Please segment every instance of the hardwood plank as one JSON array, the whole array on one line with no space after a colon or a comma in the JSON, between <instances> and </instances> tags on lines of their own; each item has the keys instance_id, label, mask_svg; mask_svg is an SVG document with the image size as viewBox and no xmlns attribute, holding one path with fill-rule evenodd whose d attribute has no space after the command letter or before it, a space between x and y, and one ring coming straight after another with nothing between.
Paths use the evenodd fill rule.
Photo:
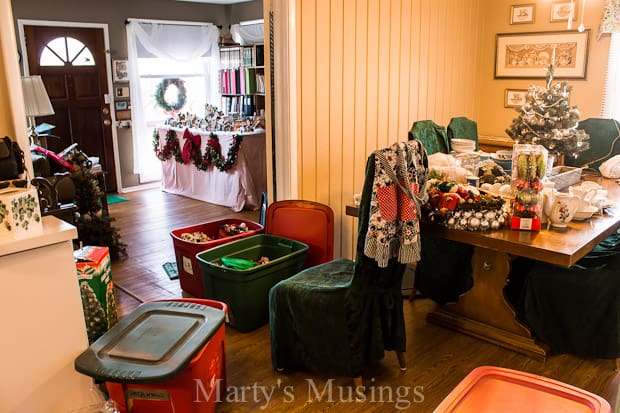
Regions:
<instances>
[{"instance_id":1,"label":"hardwood plank","mask_svg":"<svg viewBox=\"0 0 620 413\"><path fill-rule=\"evenodd\" d=\"M405 300L404 307L407 329L407 372L400 373L395 353L389 352L382 361L370 367L364 375L364 382L367 388L366 401L360 402L340 396L338 391L342 390L344 396L352 383L350 378L322 376L306 372L278 373L271 367L269 325L248 333L241 333L230 327L226 328L227 385L232 390L245 389L245 400L229 400L218 404L217 412L251 412L259 410L297 412L331 411L346 412L381 412L402 409L417 412L431 412L472 369L484 364L525 371L549 377L600 395L615 405L620 393L620 373L614 370L614 360L584 359L566 354L549 356L546 361L537 360L457 332L427 322L426 316L438 308L431 300L417 298L410 302ZM112 270L120 316L128 314L142 301L183 296L178 280L169 280L161 267L164 262L174 260L173 246L169 233L173 229L228 217L258 220L258 212L248 211L236 214L229 209L166 193L156 189L123 194L130 202L110 205L110 214L117 219L115 223L128 247L129 257L113 263ZM319 392L331 384L334 393L331 400ZM273 395L269 401L261 392L261 386ZM254 384L258 390L256 399L253 392ZM310 383L314 384L318 392L314 392ZM228 396L233 398L234 394L229 391Z\"/></svg>"}]
</instances>

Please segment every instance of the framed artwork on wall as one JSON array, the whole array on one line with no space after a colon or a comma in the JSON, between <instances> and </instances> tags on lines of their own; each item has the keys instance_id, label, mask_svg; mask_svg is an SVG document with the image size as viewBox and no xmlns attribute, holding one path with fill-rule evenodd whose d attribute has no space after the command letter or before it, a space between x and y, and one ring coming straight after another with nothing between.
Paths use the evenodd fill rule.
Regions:
<instances>
[{"instance_id":1,"label":"framed artwork on wall","mask_svg":"<svg viewBox=\"0 0 620 413\"><path fill-rule=\"evenodd\" d=\"M577 1L556 1L551 4L551 11L550 22L565 22L569 20L570 16L572 16L572 21L576 20L577 6Z\"/></svg>"},{"instance_id":2,"label":"framed artwork on wall","mask_svg":"<svg viewBox=\"0 0 620 413\"><path fill-rule=\"evenodd\" d=\"M520 5L515 5L511 6L510 17L510 24L517 24L534 23L535 4L522 4Z\"/></svg>"},{"instance_id":3,"label":"framed artwork on wall","mask_svg":"<svg viewBox=\"0 0 620 413\"><path fill-rule=\"evenodd\" d=\"M113 82L123 82L129 80L128 75L127 64L127 60L113 60Z\"/></svg>"},{"instance_id":4,"label":"framed artwork on wall","mask_svg":"<svg viewBox=\"0 0 620 413\"><path fill-rule=\"evenodd\" d=\"M586 79L590 30L581 31L569 31L522 33L505 33L496 35L495 78L545 78L550 64L554 64L554 78Z\"/></svg>"},{"instance_id":5,"label":"framed artwork on wall","mask_svg":"<svg viewBox=\"0 0 620 413\"><path fill-rule=\"evenodd\" d=\"M511 108L520 107L526 102L526 98L528 90L526 89L505 89L504 106L506 108Z\"/></svg>"}]
</instances>

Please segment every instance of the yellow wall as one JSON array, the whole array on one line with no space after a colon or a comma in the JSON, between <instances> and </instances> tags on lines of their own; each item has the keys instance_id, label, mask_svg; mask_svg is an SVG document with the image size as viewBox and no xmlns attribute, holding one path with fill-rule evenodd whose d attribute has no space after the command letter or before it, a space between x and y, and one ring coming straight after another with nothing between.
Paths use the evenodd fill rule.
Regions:
<instances>
[{"instance_id":1,"label":"yellow wall","mask_svg":"<svg viewBox=\"0 0 620 413\"><path fill-rule=\"evenodd\" d=\"M344 215L344 206L352 201L354 193L361 192L367 156L374 150L407 138L407 132L415 120L430 119L446 125L452 116L474 117L478 90L478 30L480 26L481 0L329 0L305 1L297 0L297 40L299 197L325 203L333 208L336 218L335 256L352 256L357 228L354 219Z\"/></svg>"},{"instance_id":2,"label":"yellow wall","mask_svg":"<svg viewBox=\"0 0 620 413\"><path fill-rule=\"evenodd\" d=\"M503 107L505 89L527 89L530 84L545 85L545 79L494 79L495 39L496 33L555 31L567 31L567 22L550 22L551 0L541 0L524 3L536 5L534 24L509 25L510 6L519 3L512 0L485 0L482 10L481 21L483 25L482 36L480 40L479 79L479 94L480 108L476 115L479 125L479 134L493 136L507 136L505 130L517 115L516 110ZM607 64L610 36L606 35L597 41L598 26L603 12L604 0L587 0L584 23L586 29L591 29L586 79L568 79L567 81L572 87L571 104L577 105L581 113L581 119L600 116L601 102ZM573 30L577 29L581 18L581 8L577 7L577 21L573 23Z\"/></svg>"},{"instance_id":3,"label":"yellow wall","mask_svg":"<svg viewBox=\"0 0 620 413\"><path fill-rule=\"evenodd\" d=\"M28 141L26 119L20 77L16 40L10 0L0 0L0 137L9 136L12 140L17 141L24 152L24 158L28 176L32 177L33 173Z\"/></svg>"}]
</instances>

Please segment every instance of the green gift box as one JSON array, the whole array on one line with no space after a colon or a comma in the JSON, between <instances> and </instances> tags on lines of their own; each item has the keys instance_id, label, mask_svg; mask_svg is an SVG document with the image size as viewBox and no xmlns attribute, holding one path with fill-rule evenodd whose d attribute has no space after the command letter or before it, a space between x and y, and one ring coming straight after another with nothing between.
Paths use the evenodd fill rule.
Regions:
<instances>
[{"instance_id":1,"label":"green gift box","mask_svg":"<svg viewBox=\"0 0 620 413\"><path fill-rule=\"evenodd\" d=\"M110 255L108 247L96 246L86 246L74 252L74 256L83 307L89 342L92 343L117 323L118 319L112 279Z\"/></svg>"}]
</instances>

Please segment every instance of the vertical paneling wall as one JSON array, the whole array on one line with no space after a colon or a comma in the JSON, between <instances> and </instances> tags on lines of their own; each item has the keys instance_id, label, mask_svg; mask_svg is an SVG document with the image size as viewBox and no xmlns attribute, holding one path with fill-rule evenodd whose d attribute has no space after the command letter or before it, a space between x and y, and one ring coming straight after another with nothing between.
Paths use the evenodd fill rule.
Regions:
<instances>
[{"instance_id":1,"label":"vertical paneling wall","mask_svg":"<svg viewBox=\"0 0 620 413\"><path fill-rule=\"evenodd\" d=\"M432 119L445 126L453 116L467 116L473 118L476 111L477 73L480 0L296 0L297 45L297 94L298 182L294 183L299 198L318 201L330 205L335 212L335 256L353 257L357 232L357 220L345 215L345 205L352 203L353 194L361 191L366 159L371 152L399 140L406 140L408 131L415 120Z\"/></svg>"}]
</instances>

